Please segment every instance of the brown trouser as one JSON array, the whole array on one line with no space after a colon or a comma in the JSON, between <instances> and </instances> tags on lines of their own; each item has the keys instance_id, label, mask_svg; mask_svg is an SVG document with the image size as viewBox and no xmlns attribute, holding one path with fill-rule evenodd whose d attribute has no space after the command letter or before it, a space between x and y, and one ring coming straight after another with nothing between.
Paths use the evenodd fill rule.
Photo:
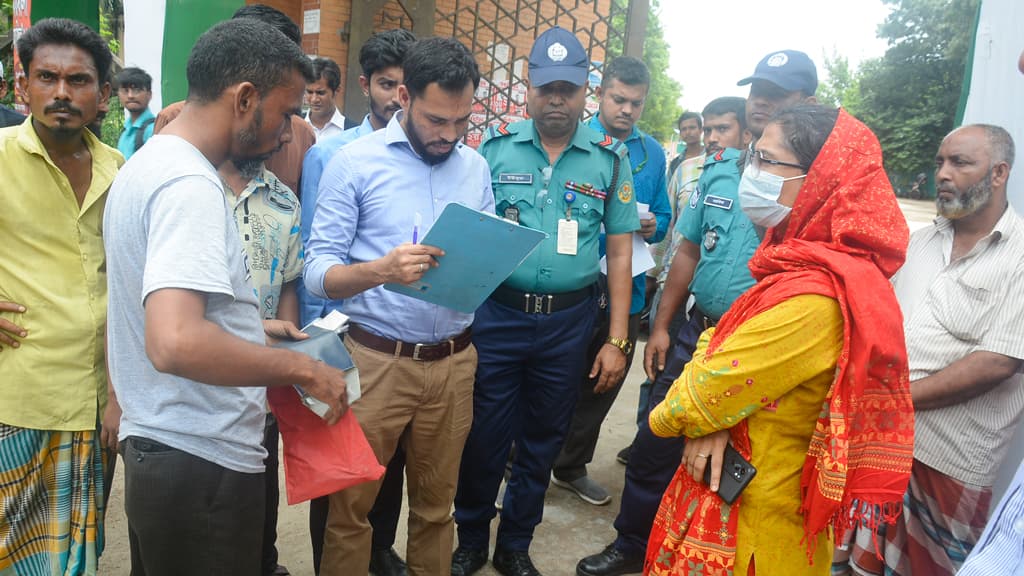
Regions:
<instances>
[{"instance_id":1,"label":"brown trouser","mask_svg":"<svg viewBox=\"0 0 1024 576\"><path fill-rule=\"evenodd\" d=\"M351 407L379 461L387 463L401 440L406 448L409 507L407 561L410 575L449 575L455 530L451 513L463 447L472 423L473 409L473 386L477 360L474 346L441 360L426 362L374 351L346 337L345 343L359 371L362 395ZM367 517L380 487L380 480L358 485L331 495L320 576L347 576L368 574L372 533Z\"/></svg>"}]
</instances>

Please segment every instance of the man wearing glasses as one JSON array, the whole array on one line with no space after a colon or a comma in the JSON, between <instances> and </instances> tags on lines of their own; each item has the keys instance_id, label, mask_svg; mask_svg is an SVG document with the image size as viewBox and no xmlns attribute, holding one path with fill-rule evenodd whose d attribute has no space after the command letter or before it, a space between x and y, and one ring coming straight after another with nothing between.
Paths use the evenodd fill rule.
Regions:
<instances>
[{"instance_id":1,"label":"man wearing glasses","mask_svg":"<svg viewBox=\"0 0 1024 576\"><path fill-rule=\"evenodd\" d=\"M649 207L640 214L640 234L648 244L655 244L665 237L672 215L666 189L666 159L663 149L654 138L638 129L635 125L642 115L650 81L650 75L646 65L641 60L631 57L617 57L607 64L601 85L595 90L599 101L599 112L589 123L590 127L602 134L609 135L624 143L628 149L636 201ZM605 489L588 476L586 466L593 458L601 426L617 396L625 377L614 383L611 388L603 391L596 389L598 378L585 376L581 380L578 400L569 432L552 472L552 482L557 486L574 492L583 500L594 505L606 505L612 500ZM629 312L628 337L631 342L636 342L646 294L646 272L632 278L631 306ZM603 298L594 333L587 348L587 364L592 365L609 334L609 315ZM627 356L624 374L628 373L633 358L632 349Z\"/></svg>"},{"instance_id":2,"label":"man wearing glasses","mask_svg":"<svg viewBox=\"0 0 1024 576\"><path fill-rule=\"evenodd\" d=\"M818 79L813 63L802 52L784 51L767 55L758 65L754 75L740 81L739 85L752 84L750 98L718 98L704 108L704 139L708 154L700 180L678 218L676 229L682 236L672 262L645 352L645 369L653 384L646 412L659 403L692 355L701 333L715 324L739 295L755 283L746 264L759 244L758 231L740 208L737 188L746 162L746 169L758 169L762 162L778 162L748 155L745 162L741 150L749 147L751 136L758 139L774 112L799 102L813 102ZM641 572L650 529L662 497L679 463L684 439L654 437L645 416L633 442L628 461L619 514L614 523L618 538L601 552L580 560L576 571L578 576L614 576ZM671 340L668 331L674 317L692 293L696 303Z\"/></svg>"}]
</instances>

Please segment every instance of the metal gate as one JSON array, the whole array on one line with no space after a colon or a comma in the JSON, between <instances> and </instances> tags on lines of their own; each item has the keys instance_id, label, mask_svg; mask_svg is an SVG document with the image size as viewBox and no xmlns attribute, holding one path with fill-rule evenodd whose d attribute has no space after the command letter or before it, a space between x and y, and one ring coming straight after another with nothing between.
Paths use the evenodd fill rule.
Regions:
<instances>
[{"instance_id":1,"label":"metal gate","mask_svg":"<svg viewBox=\"0 0 1024 576\"><path fill-rule=\"evenodd\" d=\"M641 56L648 6L646 0L354 0L346 93L346 114L360 111L354 118L365 113L365 101L358 86L358 48L373 32L397 28L410 29L419 36L437 35L454 37L465 44L474 54L482 73L481 85L476 94L466 142L475 148L488 125L504 121L516 121L526 117L526 96L527 61L532 44L539 34L556 25L573 31L583 44L591 58L590 97L600 81L603 64L608 58L623 54ZM597 101L588 96L586 117L596 112Z\"/></svg>"}]
</instances>

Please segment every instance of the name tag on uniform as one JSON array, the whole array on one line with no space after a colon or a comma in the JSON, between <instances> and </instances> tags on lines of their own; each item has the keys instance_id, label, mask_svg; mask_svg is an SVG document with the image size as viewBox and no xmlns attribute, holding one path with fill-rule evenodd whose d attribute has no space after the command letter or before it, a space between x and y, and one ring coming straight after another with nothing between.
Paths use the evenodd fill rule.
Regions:
<instances>
[{"instance_id":1,"label":"name tag on uniform","mask_svg":"<svg viewBox=\"0 0 1024 576\"><path fill-rule=\"evenodd\" d=\"M499 183L504 184L533 184L533 175L529 173L499 173Z\"/></svg>"},{"instance_id":2,"label":"name tag on uniform","mask_svg":"<svg viewBox=\"0 0 1024 576\"><path fill-rule=\"evenodd\" d=\"M579 222L576 220L568 220L559 218L558 222L557 243L556 252L559 254L577 256L578 244L578 232Z\"/></svg>"},{"instance_id":3,"label":"name tag on uniform","mask_svg":"<svg viewBox=\"0 0 1024 576\"><path fill-rule=\"evenodd\" d=\"M713 206L727 210L730 210L733 204L733 199L725 198L708 194L704 200L704 205Z\"/></svg>"}]
</instances>

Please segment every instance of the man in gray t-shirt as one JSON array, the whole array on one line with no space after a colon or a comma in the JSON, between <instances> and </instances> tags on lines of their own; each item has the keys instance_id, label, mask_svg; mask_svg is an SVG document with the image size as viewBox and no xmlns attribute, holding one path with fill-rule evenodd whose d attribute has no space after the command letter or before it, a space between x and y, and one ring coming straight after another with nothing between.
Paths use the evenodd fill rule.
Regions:
<instances>
[{"instance_id":1,"label":"man in gray t-shirt","mask_svg":"<svg viewBox=\"0 0 1024 576\"><path fill-rule=\"evenodd\" d=\"M332 407L327 420L336 422L345 408L344 374L299 353L265 347L266 338L299 335L294 325L261 319L245 255L215 167L221 163L263 158L291 138L290 120L298 113L311 68L302 51L275 28L244 17L219 24L198 39L188 63L189 98L180 116L127 162L111 188L104 220L109 292L108 340L111 380L122 410L119 437L125 462L125 509L128 517L133 573L247 575L259 573L264 508L262 439L266 386L299 384Z\"/></svg>"}]
</instances>

